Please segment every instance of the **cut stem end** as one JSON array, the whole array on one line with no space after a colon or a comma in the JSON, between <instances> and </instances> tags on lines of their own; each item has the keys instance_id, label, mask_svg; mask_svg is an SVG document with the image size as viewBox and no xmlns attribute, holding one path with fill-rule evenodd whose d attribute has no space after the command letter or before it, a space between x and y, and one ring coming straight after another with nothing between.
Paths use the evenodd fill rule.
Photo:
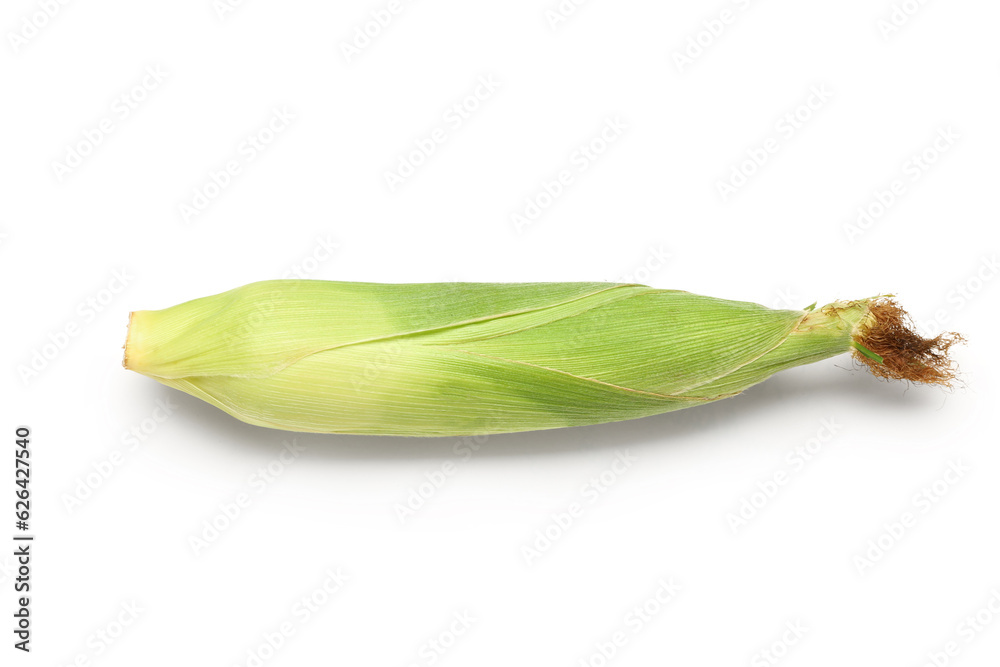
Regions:
<instances>
[{"instance_id":1,"label":"cut stem end","mask_svg":"<svg viewBox=\"0 0 1000 667\"><path fill-rule=\"evenodd\" d=\"M891 298L883 297L871 301L867 315L854 335L854 359L866 367L876 377L950 387L957 377L957 366L949 357L949 349L954 345L965 341L959 333L947 332L932 338L925 338L916 331L911 317Z\"/></svg>"},{"instance_id":2,"label":"cut stem end","mask_svg":"<svg viewBox=\"0 0 1000 667\"><path fill-rule=\"evenodd\" d=\"M123 367L127 369L129 368L129 348L128 344L131 331L131 327L132 319L134 313L130 311L129 315L129 319L127 327L126 341L123 347L124 351L122 363Z\"/></svg>"},{"instance_id":3,"label":"cut stem end","mask_svg":"<svg viewBox=\"0 0 1000 667\"><path fill-rule=\"evenodd\" d=\"M137 363L141 358L141 352L139 342L140 335L137 331L137 317L140 313L137 311L129 312L129 319L127 327L127 332L122 363L125 368L130 370L137 371Z\"/></svg>"}]
</instances>

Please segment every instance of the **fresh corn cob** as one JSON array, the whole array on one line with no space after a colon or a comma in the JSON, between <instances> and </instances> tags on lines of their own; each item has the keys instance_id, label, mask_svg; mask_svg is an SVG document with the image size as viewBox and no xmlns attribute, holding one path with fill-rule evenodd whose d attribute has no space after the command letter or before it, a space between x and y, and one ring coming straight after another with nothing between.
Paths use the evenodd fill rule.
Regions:
<instances>
[{"instance_id":1,"label":"fresh corn cob","mask_svg":"<svg viewBox=\"0 0 1000 667\"><path fill-rule=\"evenodd\" d=\"M880 377L949 385L955 374L946 350L961 338L951 333L927 340L909 330L905 313L888 297L835 302L818 309L776 310L753 304L631 284L589 283L508 283L381 284L279 279L253 284L158 311L133 311L125 347L124 366L202 399L247 423L293 431L415 436L471 435L566 427L638 418L731 397L781 370L849 352Z\"/></svg>"}]
</instances>

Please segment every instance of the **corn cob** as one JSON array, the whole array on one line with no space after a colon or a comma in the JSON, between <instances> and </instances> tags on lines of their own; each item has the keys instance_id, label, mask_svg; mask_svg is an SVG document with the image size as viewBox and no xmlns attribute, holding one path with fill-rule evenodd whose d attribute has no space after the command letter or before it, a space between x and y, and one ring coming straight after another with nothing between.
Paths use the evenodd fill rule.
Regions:
<instances>
[{"instance_id":1,"label":"corn cob","mask_svg":"<svg viewBox=\"0 0 1000 667\"><path fill-rule=\"evenodd\" d=\"M849 352L880 377L947 385L955 378L947 348L962 339L953 333L926 340L909 329L906 314L888 297L835 302L818 309L776 310L753 304L631 284L589 283L508 283L377 284L304 280L276 280L256 283L161 310L131 312L123 366L204 400L248 423L293 431L415 436L471 435L555 428L632 419L732 397L781 370Z\"/></svg>"}]
</instances>

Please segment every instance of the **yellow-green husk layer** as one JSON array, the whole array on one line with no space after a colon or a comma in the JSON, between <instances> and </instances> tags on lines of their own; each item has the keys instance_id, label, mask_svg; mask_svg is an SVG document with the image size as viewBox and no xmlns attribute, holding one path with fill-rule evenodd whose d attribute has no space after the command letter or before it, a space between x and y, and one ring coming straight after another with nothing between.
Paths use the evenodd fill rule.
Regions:
<instances>
[{"instance_id":1,"label":"yellow-green husk layer","mask_svg":"<svg viewBox=\"0 0 1000 667\"><path fill-rule=\"evenodd\" d=\"M730 397L782 370L848 352L868 325L870 300L839 302L814 310L775 310L754 304L629 284L589 283L467 283L385 284L298 280L263 281L161 310L131 313L124 366L206 401L248 423L293 431L416 436L470 435L575 426L643 417Z\"/></svg>"}]
</instances>

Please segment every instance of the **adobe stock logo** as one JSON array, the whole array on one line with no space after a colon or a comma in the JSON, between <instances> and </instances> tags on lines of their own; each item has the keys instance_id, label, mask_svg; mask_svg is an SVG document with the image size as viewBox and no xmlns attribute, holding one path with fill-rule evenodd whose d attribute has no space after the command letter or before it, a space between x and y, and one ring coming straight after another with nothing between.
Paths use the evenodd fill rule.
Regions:
<instances>
[{"instance_id":1,"label":"adobe stock logo","mask_svg":"<svg viewBox=\"0 0 1000 667\"><path fill-rule=\"evenodd\" d=\"M395 19L404 10L404 0L389 0L384 7L372 10L369 14L370 18L363 23L356 26L350 40L344 40L340 42L340 50L348 64L358 57L381 36L384 30L388 29ZM413 0L406 0L406 4L410 4Z\"/></svg>"},{"instance_id":2,"label":"adobe stock logo","mask_svg":"<svg viewBox=\"0 0 1000 667\"><path fill-rule=\"evenodd\" d=\"M520 550L526 564L531 566L548 551L587 513L587 509L605 495L638 460L636 456L630 454L628 449L616 451L611 463L597 475L592 477L579 488L579 495L586 503L579 501L571 502L563 511L550 514L548 523L541 528L535 530L531 540L527 543L522 545Z\"/></svg>"},{"instance_id":3,"label":"adobe stock logo","mask_svg":"<svg viewBox=\"0 0 1000 667\"><path fill-rule=\"evenodd\" d=\"M744 158L732 167L728 177L717 179L715 187L722 201L726 202L741 189L785 146L827 105L834 94L825 84L811 86L803 102L790 109L774 122L773 127L778 136L770 136L760 144L746 149Z\"/></svg>"},{"instance_id":4,"label":"adobe stock logo","mask_svg":"<svg viewBox=\"0 0 1000 667\"><path fill-rule=\"evenodd\" d=\"M843 229L848 241L853 244L879 221L888 214L897 202L907 194L910 190L946 153L950 151L962 136L950 125L937 128L935 136L925 147L907 157L900 166L898 176L890 181L884 189L876 188L868 202L857 208L854 221L844 224Z\"/></svg>"},{"instance_id":5,"label":"adobe stock logo","mask_svg":"<svg viewBox=\"0 0 1000 667\"><path fill-rule=\"evenodd\" d=\"M876 537L869 539L865 548L854 556L853 563L858 573L863 575L897 546L928 513L939 504L973 468L959 460L948 461L948 466L941 475L932 482L924 486L911 497L911 508L904 510L891 520L882 523L882 530Z\"/></svg>"},{"instance_id":6,"label":"adobe stock logo","mask_svg":"<svg viewBox=\"0 0 1000 667\"><path fill-rule=\"evenodd\" d=\"M736 6L736 10L726 7L720 10L713 16L702 21L701 29L689 34L683 48L675 49L671 54L678 72L683 74L686 68L693 65L703 55L723 36L730 26L736 22L742 13L750 9L751 0L732 0L732 4Z\"/></svg>"},{"instance_id":7,"label":"adobe stock logo","mask_svg":"<svg viewBox=\"0 0 1000 667\"><path fill-rule=\"evenodd\" d=\"M52 172L60 184L85 162L127 119L149 99L152 93L159 88L168 77L168 73L163 70L160 65L151 65L144 68L141 78L133 85L115 97L109 108L109 112L92 126L82 129L80 138L66 145L61 160L53 160L51 164Z\"/></svg>"},{"instance_id":8,"label":"adobe stock logo","mask_svg":"<svg viewBox=\"0 0 1000 667\"><path fill-rule=\"evenodd\" d=\"M567 163L553 174L551 180L543 179L535 191L524 200L524 205L508 216L517 234L522 234L532 225L576 183L580 175L592 168L599 158L607 153L612 145L618 142L629 126L618 116L605 118L600 130L589 139L577 146L570 154Z\"/></svg>"},{"instance_id":9,"label":"adobe stock logo","mask_svg":"<svg viewBox=\"0 0 1000 667\"><path fill-rule=\"evenodd\" d=\"M69 0L37 0L38 10L22 17L19 31L9 31L7 37L13 51L16 54L33 39L59 14L63 6L69 3Z\"/></svg>"},{"instance_id":10,"label":"adobe stock logo","mask_svg":"<svg viewBox=\"0 0 1000 667\"><path fill-rule=\"evenodd\" d=\"M272 109L270 117L258 129L244 137L237 147L236 154L225 160L220 167L209 171L207 177L202 179L201 183L193 188L191 200L178 203L178 211L184 223L188 223L207 210L212 203L242 174L247 166L255 160L274 143L279 136L288 129L296 118L296 114L283 105Z\"/></svg>"},{"instance_id":11,"label":"adobe stock logo","mask_svg":"<svg viewBox=\"0 0 1000 667\"><path fill-rule=\"evenodd\" d=\"M127 267L112 270L111 277L102 288L83 299L77 304L73 316L55 330L48 333L45 342L29 351L27 362L19 364L16 370L24 386L28 385L37 378L70 346L73 340L85 332L88 325L95 321L100 314L108 310L110 305L134 280Z\"/></svg>"},{"instance_id":12,"label":"adobe stock logo","mask_svg":"<svg viewBox=\"0 0 1000 667\"><path fill-rule=\"evenodd\" d=\"M441 117L443 124L435 127L424 136L413 139L414 148L398 154L396 168L383 171L383 178L390 192L394 192L436 153L439 147L443 145L478 112L487 101L493 97L502 84L491 73L479 77L474 87L465 95L457 100L444 111Z\"/></svg>"}]
</instances>

